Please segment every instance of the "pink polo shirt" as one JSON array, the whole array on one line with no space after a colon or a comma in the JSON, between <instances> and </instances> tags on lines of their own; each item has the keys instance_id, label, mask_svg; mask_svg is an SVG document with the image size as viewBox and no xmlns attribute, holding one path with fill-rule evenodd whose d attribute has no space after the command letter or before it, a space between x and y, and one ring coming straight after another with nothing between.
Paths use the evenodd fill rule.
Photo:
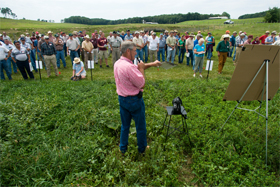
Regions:
<instances>
[{"instance_id":1,"label":"pink polo shirt","mask_svg":"<svg viewBox=\"0 0 280 187\"><path fill-rule=\"evenodd\" d=\"M138 70L138 66L133 64L133 62L125 57L121 56L121 57L114 65L114 74L116 85L118 95L125 97L130 96L134 96L138 94L138 93L143 90L141 88L145 85L145 81L144 77L140 71Z\"/></svg>"}]
</instances>

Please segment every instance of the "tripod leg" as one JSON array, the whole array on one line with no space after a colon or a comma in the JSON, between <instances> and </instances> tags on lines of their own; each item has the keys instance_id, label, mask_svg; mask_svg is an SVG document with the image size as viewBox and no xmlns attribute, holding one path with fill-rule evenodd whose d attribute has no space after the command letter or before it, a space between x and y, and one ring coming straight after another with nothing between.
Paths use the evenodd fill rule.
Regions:
<instances>
[{"instance_id":1,"label":"tripod leg","mask_svg":"<svg viewBox=\"0 0 280 187\"><path fill-rule=\"evenodd\" d=\"M170 124L172 114L171 116L170 114L170 120L169 118L168 126L167 130L165 144L167 141L168 135ZM164 147L164 152L165 150L165 145Z\"/></svg>"},{"instance_id":2,"label":"tripod leg","mask_svg":"<svg viewBox=\"0 0 280 187\"><path fill-rule=\"evenodd\" d=\"M264 81L264 86L263 87L261 101L260 100L259 114L257 120L256 126L257 126L260 114L260 112L262 104L264 92L266 84L266 77Z\"/></svg>"},{"instance_id":3,"label":"tripod leg","mask_svg":"<svg viewBox=\"0 0 280 187\"><path fill-rule=\"evenodd\" d=\"M240 102L238 100L238 102L234 109L225 122L219 131L221 131L224 126L230 118L231 116L237 108Z\"/></svg>"},{"instance_id":4,"label":"tripod leg","mask_svg":"<svg viewBox=\"0 0 280 187\"><path fill-rule=\"evenodd\" d=\"M168 113L167 113L164 121L163 124L162 131L164 129L165 123L168 116Z\"/></svg>"}]
</instances>

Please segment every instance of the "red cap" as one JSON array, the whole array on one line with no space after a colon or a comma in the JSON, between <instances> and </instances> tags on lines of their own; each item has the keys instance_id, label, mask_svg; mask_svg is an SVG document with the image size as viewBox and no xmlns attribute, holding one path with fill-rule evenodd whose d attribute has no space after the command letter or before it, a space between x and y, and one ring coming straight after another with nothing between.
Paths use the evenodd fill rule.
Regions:
<instances>
[{"instance_id":1,"label":"red cap","mask_svg":"<svg viewBox=\"0 0 280 187\"><path fill-rule=\"evenodd\" d=\"M249 35L248 38L252 38L253 40L253 35Z\"/></svg>"},{"instance_id":2,"label":"red cap","mask_svg":"<svg viewBox=\"0 0 280 187\"><path fill-rule=\"evenodd\" d=\"M39 34L39 32L37 31L34 33Z\"/></svg>"},{"instance_id":3,"label":"red cap","mask_svg":"<svg viewBox=\"0 0 280 187\"><path fill-rule=\"evenodd\" d=\"M228 30L225 32L228 34L231 32Z\"/></svg>"},{"instance_id":4,"label":"red cap","mask_svg":"<svg viewBox=\"0 0 280 187\"><path fill-rule=\"evenodd\" d=\"M92 36L95 36L95 33L92 33Z\"/></svg>"}]
</instances>

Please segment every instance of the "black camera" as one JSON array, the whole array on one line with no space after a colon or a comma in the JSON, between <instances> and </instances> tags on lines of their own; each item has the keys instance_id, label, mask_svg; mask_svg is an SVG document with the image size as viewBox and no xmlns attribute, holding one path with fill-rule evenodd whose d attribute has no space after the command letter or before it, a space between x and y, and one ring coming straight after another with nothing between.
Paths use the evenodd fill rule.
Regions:
<instances>
[{"instance_id":1,"label":"black camera","mask_svg":"<svg viewBox=\"0 0 280 187\"><path fill-rule=\"evenodd\" d=\"M180 97L175 97L177 98L173 99L172 103L173 107L172 113L175 114L181 114L181 110L182 100L181 101Z\"/></svg>"}]
</instances>

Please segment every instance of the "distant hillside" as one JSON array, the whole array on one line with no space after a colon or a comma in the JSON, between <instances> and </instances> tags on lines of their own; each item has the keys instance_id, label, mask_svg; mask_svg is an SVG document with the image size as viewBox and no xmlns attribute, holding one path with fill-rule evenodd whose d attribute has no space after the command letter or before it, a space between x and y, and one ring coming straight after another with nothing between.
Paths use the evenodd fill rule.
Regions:
<instances>
[{"instance_id":1,"label":"distant hillside","mask_svg":"<svg viewBox=\"0 0 280 187\"><path fill-rule=\"evenodd\" d=\"M238 19L244 19L251 18L264 17L266 15L267 11L262 11L264 12L260 12L251 14L245 14L238 17Z\"/></svg>"},{"instance_id":2,"label":"distant hillside","mask_svg":"<svg viewBox=\"0 0 280 187\"><path fill-rule=\"evenodd\" d=\"M66 23L76 23L80 24L97 25L114 25L119 24L136 23L140 23L144 20L147 22L156 22L160 24L171 24L192 20L203 20L207 19L211 17L221 16L221 14L200 14L196 12L194 13L190 13L190 12L186 14L170 14L142 17L136 17L124 19L114 20L109 20L98 18L93 18L91 19L86 17L76 16L72 16L68 18L65 18L64 21Z\"/></svg>"}]
</instances>

